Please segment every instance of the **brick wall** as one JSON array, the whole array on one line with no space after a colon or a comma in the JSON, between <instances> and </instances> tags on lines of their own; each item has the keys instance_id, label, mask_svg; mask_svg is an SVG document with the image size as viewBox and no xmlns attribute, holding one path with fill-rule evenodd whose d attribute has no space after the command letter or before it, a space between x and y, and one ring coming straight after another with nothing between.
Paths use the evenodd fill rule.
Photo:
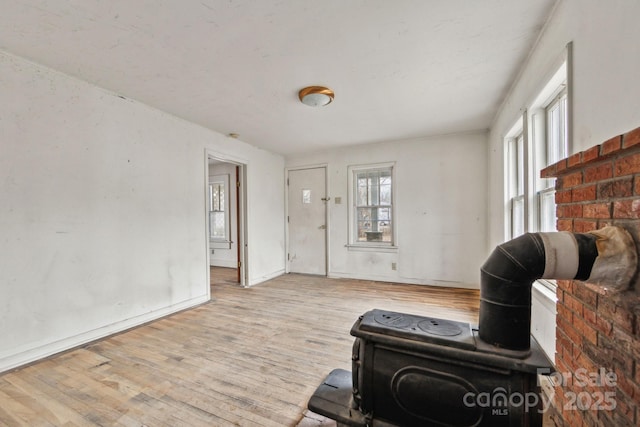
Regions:
<instances>
[{"instance_id":1,"label":"brick wall","mask_svg":"<svg viewBox=\"0 0 640 427\"><path fill-rule=\"evenodd\" d=\"M557 296L557 320L556 369L553 405L549 418L558 426L640 426L640 286L637 272L628 290L614 292L604 287L578 281L566 280L558 281ZM556 177L557 226L559 231L587 232L609 225L620 226L630 232L640 252L640 127L623 135L619 135L585 151L573 155L541 171L542 178Z\"/></svg>"}]
</instances>

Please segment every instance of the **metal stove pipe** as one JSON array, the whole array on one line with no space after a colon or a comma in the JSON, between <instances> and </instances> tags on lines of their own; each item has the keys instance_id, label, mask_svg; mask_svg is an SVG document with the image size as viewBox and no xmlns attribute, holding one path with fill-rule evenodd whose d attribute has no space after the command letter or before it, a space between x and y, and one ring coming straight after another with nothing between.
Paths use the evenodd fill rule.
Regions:
<instances>
[{"instance_id":1,"label":"metal stove pipe","mask_svg":"<svg viewBox=\"0 0 640 427\"><path fill-rule=\"evenodd\" d=\"M588 233L552 232L554 233L528 233L500 245L496 247L481 269L481 281L479 323L479 336L484 342L501 348L520 351L530 349L531 300L531 286L534 281L541 278L585 280L589 278L595 261L598 256L597 234Z\"/></svg>"},{"instance_id":2,"label":"metal stove pipe","mask_svg":"<svg viewBox=\"0 0 640 427\"><path fill-rule=\"evenodd\" d=\"M610 292L619 292L627 288L636 274L638 259L636 245L630 233L618 226L608 226L588 233L554 232L550 233L528 233L496 247L481 269L481 286L478 336L481 340L495 347L518 351L528 350L530 346L531 288L533 281L541 278L586 280L591 283L601 285Z\"/></svg>"}]
</instances>

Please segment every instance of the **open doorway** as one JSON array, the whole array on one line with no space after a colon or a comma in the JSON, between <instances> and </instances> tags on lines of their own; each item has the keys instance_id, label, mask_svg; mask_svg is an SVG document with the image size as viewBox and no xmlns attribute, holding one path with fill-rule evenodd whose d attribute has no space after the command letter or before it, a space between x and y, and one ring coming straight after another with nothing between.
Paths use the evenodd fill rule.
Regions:
<instances>
[{"instance_id":1,"label":"open doorway","mask_svg":"<svg viewBox=\"0 0 640 427\"><path fill-rule=\"evenodd\" d=\"M235 283L245 286L247 269L245 220L246 216L245 176L246 165L215 156L208 153L207 158L207 192L206 196L207 216L207 245L209 265L209 283Z\"/></svg>"}]
</instances>

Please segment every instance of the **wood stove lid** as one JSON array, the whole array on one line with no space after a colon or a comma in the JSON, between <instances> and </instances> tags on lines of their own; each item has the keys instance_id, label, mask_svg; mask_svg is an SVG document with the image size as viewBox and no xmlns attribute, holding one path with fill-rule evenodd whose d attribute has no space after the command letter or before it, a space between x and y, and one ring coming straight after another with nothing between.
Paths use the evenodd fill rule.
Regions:
<instances>
[{"instance_id":1,"label":"wood stove lid","mask_svg":"<svg viewBox=\"0 0 640 427\"><path fill-rule=\"evenodd\" d=\"M470 324L461 322L430 317L426 317L375 309L363 315L359 325L360 330L393 336L418 341L467 350L476 350L476 342Z\"/></svg>"}]
</instances>

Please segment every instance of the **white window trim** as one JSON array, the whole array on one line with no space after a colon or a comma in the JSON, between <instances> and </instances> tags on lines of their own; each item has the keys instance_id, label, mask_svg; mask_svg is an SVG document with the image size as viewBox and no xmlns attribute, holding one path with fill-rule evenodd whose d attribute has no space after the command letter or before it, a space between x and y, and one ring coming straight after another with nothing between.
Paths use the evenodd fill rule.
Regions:
<instances>
[{"instance_id":1,"label":"white window trim","mask_svg":"<svg viewBox=\"0 0 640 427\"><path fill-rule=\"evenodd\" d=\"M346 246L348 250L361 251L384 252L396 252L398 248L397 239L397 233L396 198L396 162L379 163L362 165L348 165L348 243ZM357 171L376 169L384 169L391 168L391 196L392 240L390 243L376 242L358 242L356 238L357 228L355 224L356 218L354 183L354 176Z\"/></svg>"},{"instance_id":2,"label":"white window trim","mask_svg":"<svg viewBox=\"0 0 640 427\"><path fill-rule=\"evenodd\" d=\"M504 232L505 240L509 240L515 237L513 231L514 226L513 215L513 201L517 198L522 198L524 204L523 215L525 216L524 221L524 230L526 233L526 227L527 205L525 195L526 195L527 173L528 175L526 146L527 146L525 125L526 111L510 129L504 138L504 153L506 153L504 165L504 178L505 210L504 214L505 222L505 227ZM519 136L523 136L523 155L524 157L522 174L525 191L521 195L516 195L512 188L517 187L515 172L517 175L517 153L513 151Z\"/></svg>"}]
</instances>

